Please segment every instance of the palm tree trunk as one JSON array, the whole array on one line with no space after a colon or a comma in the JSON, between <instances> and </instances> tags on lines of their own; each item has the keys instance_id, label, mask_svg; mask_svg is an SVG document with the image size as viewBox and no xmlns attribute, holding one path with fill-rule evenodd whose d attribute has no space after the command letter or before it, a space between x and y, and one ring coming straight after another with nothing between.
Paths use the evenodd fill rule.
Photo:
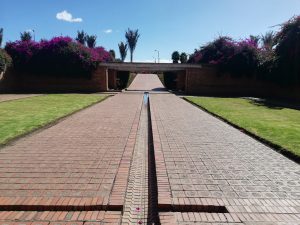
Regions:
<instances>
[{"instance_id":1,"label":"palm tree trunk","mask_svg":"<svg viewBox=\"0 0 300 225\"><path fill-rule=\"evenodd\" d=\"M131 57L130 55L131 61L132 64L133 60L133 52L130 53Z\"/></svg>"}]
</instances>

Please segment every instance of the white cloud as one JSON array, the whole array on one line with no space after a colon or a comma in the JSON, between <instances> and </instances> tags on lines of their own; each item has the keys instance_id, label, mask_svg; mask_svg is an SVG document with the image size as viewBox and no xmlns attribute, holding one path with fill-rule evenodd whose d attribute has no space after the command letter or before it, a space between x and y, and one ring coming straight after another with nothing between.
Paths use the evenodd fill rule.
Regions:
<instances>
[{"instance_id":1,"label":"white cloud","mask_svg":"<svg viewBox=\"0 0 300 225\"><path fill-rule=\"evenodd\" d=\"M106 29L108 30L103 30L105 31L103 32L107 34L112 33L112 29Z\"/></svg>"},{"instance_id":2,"label":"white cloud","mask_svg":"<svg viewBox=\"0 0 300 225\"><path fill-rule=\"evenodd\" d=\"M69 22L81 22L83 21L82 18L73 18L72 14L68 12L65 10L56 14L56 18L59 20L61 20Z\"/></svg>"}]
</instances>

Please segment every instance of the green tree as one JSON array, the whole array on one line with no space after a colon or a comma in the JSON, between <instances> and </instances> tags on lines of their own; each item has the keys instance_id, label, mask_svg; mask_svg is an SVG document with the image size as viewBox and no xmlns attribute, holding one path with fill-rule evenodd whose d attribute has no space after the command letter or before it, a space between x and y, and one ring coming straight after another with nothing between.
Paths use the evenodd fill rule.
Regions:
<instances>
[{"instance_id":1,"label":"green tree","mask_svg":"<svg viewBox=\"0 0 300 225\"><path fill-rule=\"evenodd\" d=\"M86 35L85 38L87 45L89 48L94 48L96 46L96 42L97 36L93 35Z\"/></svg>"},{"instance_id":2,"label":"green tree","mask_svg":"<svg viewBox=\"0 0 300 225\"><path fill-rule=\"evenodd\" d=\"M180 59L180 55L178 51L174 51L172 54L172 57L173 63L178 63L179 59Z\"/></svg>"},{"instance_id":3,"label":"green tree","mask_svg":"<svg viewBox=\"0 0 300 225\"><path fill-rule=\"evenodd\" d=\"M86 34L83 30L81 31L77 31L77 35L76 40L83 45L85 45L86 39Z\"/></svg>"},{"instance_id":4,"label":"green tree","mask_svg":"<svg viewBox=\"0 0 300 225\"><path fill-rule=\"evenodd\" d=\"M188 58L186 53L184 52L183 51L180 55L180 62L183 63L187 63L187 58Z\"/></svg>"},{"instance_id":5,"label":"green tree","mask_svg":"<svg viewBox=\"0 0 300 225\"><path fill-rule=\"evenodd\" d=\"M31 41L32 40L32 36L30 32L29 31L25 31L22 33L20 33L20 37L22 41Z\"/></svg>"},{"instance_id":6,"label":"green tree","mask_svg":"<svg viewBox=\"0 0 300 225\"><path fill-rule=\"evenodd\" d=\"M113 61L115 61L116 56L115 51L111 49L110 51L109 49L109 53Z\"/></svg>"},{"instance_id":7,"label":"green tree","mask_svg":"<svg viewBox=\"0 0 300 225\"><path fill-rule=\"evenodd\" d=\"M120 56L123 63L127 55L127 49L128 51L127 46L127 44L126 44L122 42L121 41L118 45L120 54Z\"/></svg>"},{"instance_id":8,"label":"green tree","mask_svg":"<svg viewBox=\"0 0 300 225\"><path fill-rule=\"evenodd\" d=\"M3 28L0 28L0 49L2 45L3 35Z\"/></svg>"},{"instance_id":9,"label":"green tree","mask_svg":"<svg viewBox=\"0 0 300 225\"><path fill-rule=\"evenodd\" d=\"M125 38L127 39L127 43L130 51L130 59L132 63L133 61L133 53L136 47L137 42L140 36L139 32L138 34L138 29L136 30L130 30L129 27L125 34Z\"/></svg>"},{"instance_id":10,"label":"green tree","mask_svg":"<svg viewBox=\"0 0 300 225\"><path fill-rule=\"evenodd\" d=\"M262 43L264 48L267 50L271 50L273 47L275 43L275 33L272 31L267 32L264 36L263 34L261 37Z\"/></svg>"}]
</instances>

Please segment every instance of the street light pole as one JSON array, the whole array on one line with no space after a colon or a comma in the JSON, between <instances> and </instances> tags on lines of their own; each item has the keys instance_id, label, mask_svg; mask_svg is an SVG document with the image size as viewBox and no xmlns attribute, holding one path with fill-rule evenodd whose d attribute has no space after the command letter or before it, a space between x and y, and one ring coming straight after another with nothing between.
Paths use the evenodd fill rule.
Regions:
<instances>
[{"instance_id":1,"label":"street light pole","mask_svg":"<svg viewBox=\"0 0 300 225\"><path fill-rule=\"evenodd\" d=\"M159 51L158 50L154 50L158 53L158 64L160 60L159 55Z\"/></svg>"},{"instance_id":2,"label":"street light pole","mask_svg":"<svg viewBox=\"0 0 300 225\"><path fill-rule=\"evenodd\" d=\"M36 30L32 29L34 40L35 42L35 31Z\"/></svg>"}]
</instances>

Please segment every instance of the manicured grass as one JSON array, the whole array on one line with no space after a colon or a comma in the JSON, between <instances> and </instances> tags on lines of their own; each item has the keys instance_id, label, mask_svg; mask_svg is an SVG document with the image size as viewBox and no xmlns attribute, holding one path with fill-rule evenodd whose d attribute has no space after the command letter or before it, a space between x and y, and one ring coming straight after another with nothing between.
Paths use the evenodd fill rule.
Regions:
<instances>
[{"instance_id":1,"label":"manicured grass","mask_svg":"<svg viewBox=\"0 0 300 225\"><path fill-rule=\"evenodd\" d=\"M107 97L106 95L92 94L49 94L45 95L10 101L0 103L0 145L6 143L14 138L18 137L52 122L71 113L86 107L92 104L100 101Z\"/></svg>"},{"instance_id":2,"label":"manicured grass","mask_svg":"<svg viewBox=\"0 0 300 225\"><path fill-rule=\"evenodd\" d=\"M217 115L234 124L272 143L280 146L298 156L300 156L300 110L283 107L275 107L277 106L258 102L253 100L237 98L224 98L202 97L186 97L186 99L202 107L212 113Z\"/></svg>"}]
</instances>

